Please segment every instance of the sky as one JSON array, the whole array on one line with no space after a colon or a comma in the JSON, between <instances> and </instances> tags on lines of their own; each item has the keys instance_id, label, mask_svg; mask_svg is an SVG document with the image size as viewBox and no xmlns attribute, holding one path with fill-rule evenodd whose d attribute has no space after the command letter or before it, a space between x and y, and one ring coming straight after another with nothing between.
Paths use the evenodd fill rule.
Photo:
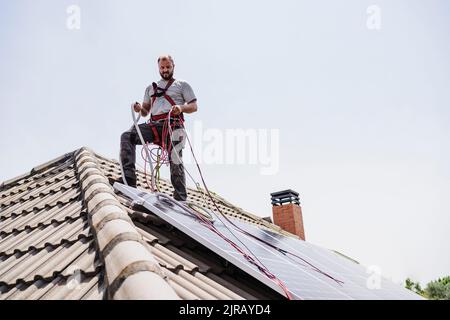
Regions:
<instances>
[{"instance_id":1,"label":"sky","mask_svg":"<svg viewBox=\"0 0 450 320\"><path fill-rule=\"evenodd\" d=\"M107 157L118 159L120 134L132 125L130 103L142 100L146 86L159 79L156 59L161 54L170 53L175 59L175 77L189 81L198 98L198 112L187 116L187 128L190 133L200 126L200 134L193 135L196 151L201 155L231 129L267 133L271 139L258 139L258 148L270 144L277 167L271 174L262 174L262 163L201 163L208 187L238 206L260 216L271 216L270 193L290 188L299 192L307 241L342 252L367 266L378 267L384 275L398 282L410 277L422 283L450 274L450 73L450 3L446 1L391 0L387 1L345 0L216 1L172 0L165 1L71 0L0 0L0 151L0 181L15 177L42 163L85 146ZM186 168L195 173L195 167L189 162Z\"/></svg>"}]
</instances>

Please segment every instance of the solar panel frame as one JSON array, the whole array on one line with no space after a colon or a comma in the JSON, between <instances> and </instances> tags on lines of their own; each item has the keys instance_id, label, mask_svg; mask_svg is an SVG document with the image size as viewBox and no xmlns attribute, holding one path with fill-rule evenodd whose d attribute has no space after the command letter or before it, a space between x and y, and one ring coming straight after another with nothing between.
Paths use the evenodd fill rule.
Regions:
<instances>
[{"instance_id":1,"label":"solar panel frame","mask_svg":"<svg viewBox=\"0 0 450 320\"><path fill-rule=\"evenodd\" d=\"M367 284L368 274L363 267L331 251L304 241L282 235L261 227L257 227L239 220L228 217L231 223L210 210L206 210L215 218L214 226L226 237L238 244L247 254L251 254L259 260L271 273L284 282L295 299L331 299L335 300L354 299L421 299L419 296L402 287L397 287L387 279L381 278L381 287L377 289L368 289ZM198 219L184 209L155 194L142 191L115 182L113 187L146 208L178 229L267 286L285 296L285 292L280 286L261 272L256 266L252 264L240 253L234 250L231 245L201 224ZM237 230L233 224L260 239L265 239L282 249L296 254L308 262L284 255L279 251ZM341 284L320 272L316 268L337 279L344 282Z\"/></svg>"}]
</instances>

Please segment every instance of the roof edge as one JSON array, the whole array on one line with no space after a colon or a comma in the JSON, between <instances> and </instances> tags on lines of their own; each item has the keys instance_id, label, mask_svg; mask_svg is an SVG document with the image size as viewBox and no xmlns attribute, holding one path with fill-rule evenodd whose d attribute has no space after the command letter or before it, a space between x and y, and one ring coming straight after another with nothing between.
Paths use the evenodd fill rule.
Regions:
<instances>
[{"instance_id":1,"label":"roof edge","mask_svg":"<svg viewBox=\"0 0 450 320\"><path fill-rule=\"evenodd\" d=\"M52 166L64 161L73 156L82 153L83 151L95 156L96 157L104 160L113 162L117 164L119 163L117 160L106 157L94 151L89 147L83 146L75 150L67 153L54 159L32 168L29 172L23 174L11 179L4 181L0 184L0 191L4 190L5 188L10 187L17 183L21 180L43 171L47 169ZM213 197L216 201L220 201L224 206L231 208L237 211L241 214L253 220L259 222L263 226L269 229L284 235L296 238L298 237L284 230L280 227L263 219L263 218L234 205L215 192L211 192ZM193 191L197 191L198 190L189 187L187 187Z\"/></svg>"},{"instance_id":2,"label":"roof edge","mask_svg":"<svg viewBox=\"0 0 450 320\"><path fill-rule=\"evenodd\" d=\"M7 180L3 181L0 185L0 190L4 190L5 188L10 187L14 185L20 181L33 175L44 171L48 169L53 166L65 161L72 157L75 151L73 151L64 154L51 160L39 165L34 167L28 172Z\"/></svg>"},{"instance_id":3,"label":"roof edge","mask_svg":"<svg viewBox=\"0 0 450 320\"><path fill-rule=\"evenodd\" d=\"M76 171L80 181L82 193L87 210L90 223L100 256L105 266L105 282L107 286L108 299L180 299L168 282L167 278L159 264L152 254L148 244L144 240L142 236L137 230L127 212L120 203L106 177L98 166L98 162L93 152L88 148L82 146L75 154L75 161Z\"/></svg>"},{"instance_id":4,"label":"roof edge","mask_svg":"<svg viewBox=\"0 0 450 320\"><path fill-rule=\"evenodd\" d=\"M225 206L233 209L237 211L244 216L248 217L248 218L258 222L263 226L269 229L284 235L296 238L300 238L299 237L282 229L282 228L275 224L265 220L263 218L234 205L215 192L210 190L215 201L219 201ZM119 164L118 160L113 159L103 156L87 147L81 148L90 152L97 157L106 161L111 161L117 164ZM198 192L198 190L190 187L186 187L192 191ZM203 188L199 188L204 192L205 192ZM167 184L169 182L166 180Z\"/></svg>"}]
</instances>

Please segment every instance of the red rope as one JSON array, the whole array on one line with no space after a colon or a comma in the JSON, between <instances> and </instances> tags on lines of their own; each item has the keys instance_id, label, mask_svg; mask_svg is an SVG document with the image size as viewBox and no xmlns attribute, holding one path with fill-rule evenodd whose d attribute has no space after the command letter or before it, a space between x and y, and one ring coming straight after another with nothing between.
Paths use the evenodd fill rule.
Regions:
<instances>
[{"instance_id":1,"label":"red rope","mask_svg":"<svg viewBox=\"0 0 450 320\"><path fill-rule=\"evenodd\" d=\"M283 291L288 299L291 300L292 296L285 284L266 268L262 262L255 256L255 259L244 251L240 246L220 232L213 224L213 223L194 210L192 210L201 223L203 225L216 234L228 243L248 261L255 266L265 275L279 286ZM239 231L275 249L285 255L289 254L301 260L311 267L314 271L318 272L335 281L339 284L343 284L343 281L338 280L318 268L306 260L293 253L282 249L264 240L259 238L244 230L232 222L219 208L211 194L206 184L200 167L194 153L189 137L187 136L188 143L204 187L208 195L218 212L232 225ZM170 112L163 124L161 144L161 163L165 164L169 163L169 153L173 145L172 138L170 135L171 130L177 123L182 127L184 127L184 121L179 117L175 119L173 123L170 123ZM147 161L155 161L154 154L150 152L152 159L147 159L143 156L146 165ZM152 151L159 148L153 148ZM170 140L170 144L168 144L169 138Z\"/></svg>"},{"instance_id":2,"label":"red rope","mask_svg":"<svg viewBox=\"0 0 450 320\"><path fill-rule=\"evenodd\" d=\"M292 300L292 296L285 284L272 273L260 262L255 261L255 259L248 254L238 245L233 241L227 237L215 227L213 223L202 215L198 213L194 210L188 210L195 214L195 216L199 219L201 224L216 234L229 244L247 260L247 261L256 266L259 271L260 271L279 286L280 286L283 291L288 299Z\"/></svg>"}]
</instances>

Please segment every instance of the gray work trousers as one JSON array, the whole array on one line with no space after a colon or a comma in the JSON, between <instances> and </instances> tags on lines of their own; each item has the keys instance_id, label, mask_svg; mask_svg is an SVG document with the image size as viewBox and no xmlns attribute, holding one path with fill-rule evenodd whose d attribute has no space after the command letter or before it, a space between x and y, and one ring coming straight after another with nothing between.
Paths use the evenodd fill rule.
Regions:
<instances>
[{"instance_id":1,"label":"gray work trousers","mask_svg":"<svg viewBox=\"0 0 450 320\"><path fill-rule=\"evenodd\" d=\"M135 171L136 155L136 145L142 145L135 127L133 126L132 128L121 135L120 148L120 157L122 164L126 181L131 186L136 186L136 175ZM178 141L173 142L175 149L169 153L170 167L171 182L174 188L173 198L177 200L186 200L187 196L186 188L185 173L183 163L177 159L175 152L178 152L179 158L182 159L182 149L176 146L184 140L182 136ZM138 124L145 142L152 143L155 141L155 135L150 125L146 123ZM159 138L161 141L163 122L153 124L158 132ZM180 129L176 125L173 130ZM166 145L170 144L170 141L166 141Z\"/></svg>"}]
</instances>

